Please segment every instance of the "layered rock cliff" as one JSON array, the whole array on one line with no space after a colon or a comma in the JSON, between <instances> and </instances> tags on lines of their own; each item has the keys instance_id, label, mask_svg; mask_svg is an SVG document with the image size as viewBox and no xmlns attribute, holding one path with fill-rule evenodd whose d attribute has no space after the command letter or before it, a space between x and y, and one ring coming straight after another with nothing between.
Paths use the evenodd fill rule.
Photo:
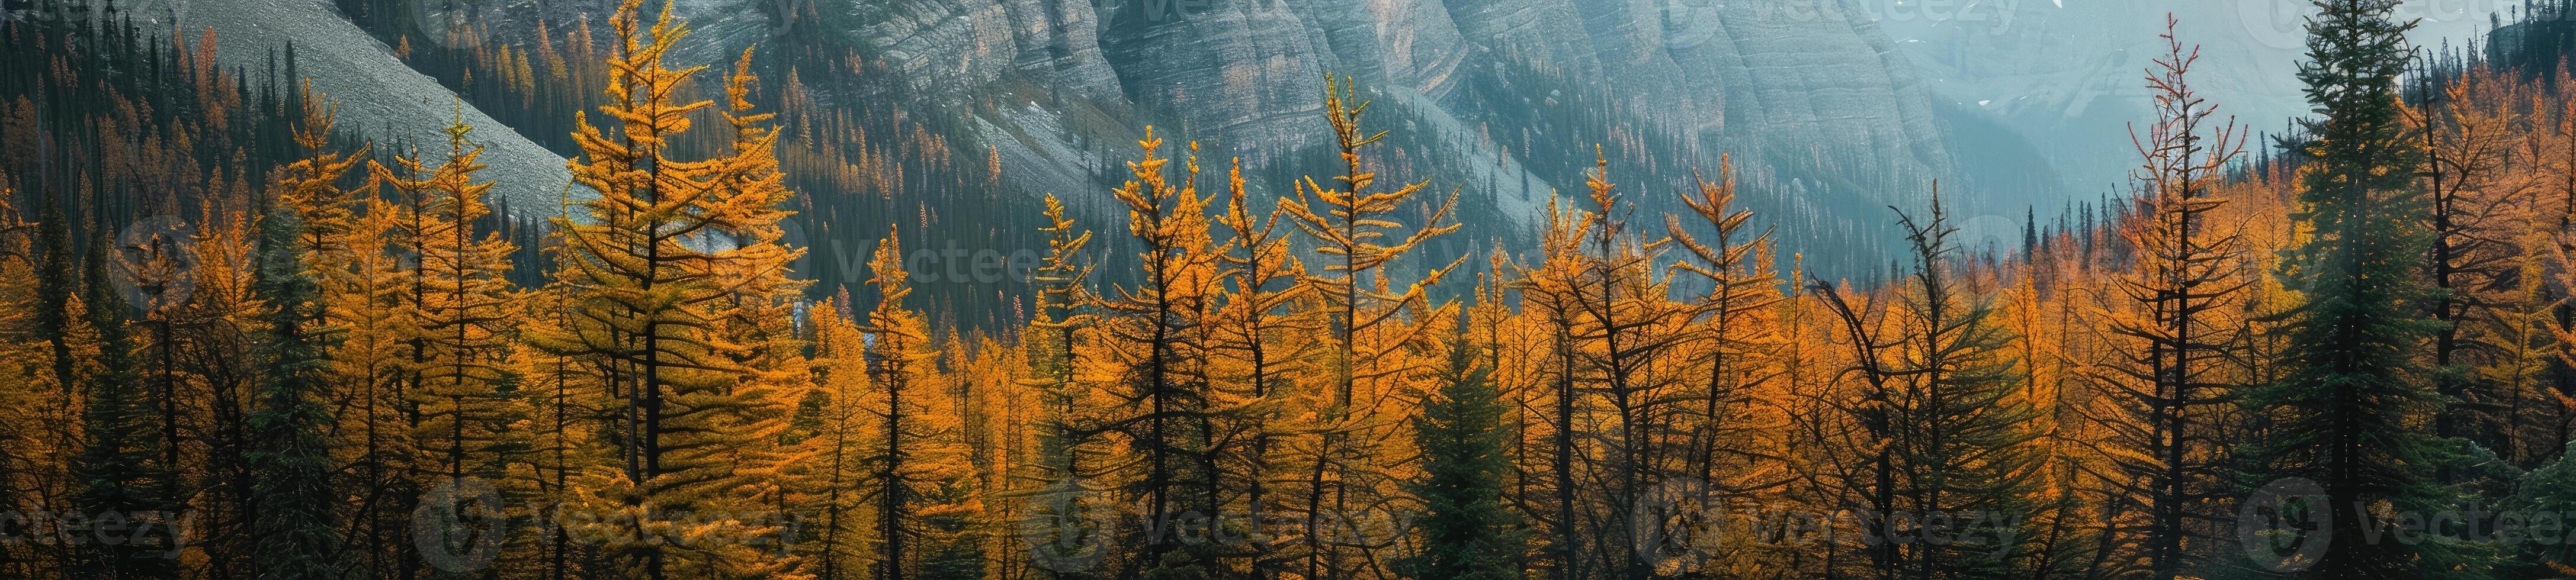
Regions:
<instances>
[{"instance_id":1,"label":"layered rock cliff","mask_svg":"<svg viewBox=\"0 0 2576 580\"><path fill-rule=\"evenodd\" d=\"M848 5L852 36L909 83L908 98L961 103L1027 93L1016 86L1043 87L1051 98L1001 107L986 122L1017 141L1084 130L1061 118L1065 97L1123 115L1126 128L1153 122L1182 125L1192 136L1256 160L1321 145L1326 139L1317 80L1327 72L1353 75L1388 97L1381 106L1407 108L1396 115L1447 124L1485 116L1457 93L1467 77L1521 64L1548 70L1616 99L1633 123L1682 130L1707 151L1791 151L1866 161L1867 171L1925 179L1946 176L1954 165L1924 88L1904 64L1890 60L1892 44L1868 16L1837 1L1805 3L1626 0L1103 0L1095 6L1069 0L894 0ZM1069 143L1017 143L1014 165L1064 165L1042 152L1083 148ZM736 8L715 0L683 6L701 22ZM1462 148L1490 154L1483 143L1462 143ZM1016 130L1032 122L1056 131ZM1515 164L1506 154L1494 169Z\"/></svg>"},{"instance_id":2,"label":"layered rock cliff","mask_svg":"<svg viewBox=\"0 0 2576 580\"><path fill-rule=\"evenodd\" d=\"M674 7L697 31L682 57L712 63L798 33L826 35L856 50L887 90L818 93L825 100L890 101L962 119L963 139L999 154L1004 186L1031 194L1082 192L1111 181L1124 147L1146 125L1209 144L1208 159L1242 156L1248 166L1286 167L1328 145L1328 127L1318 118L1325 73L1356 75L1376 104L1373 120L1412 139L1380 155L1425 163L1446 185L1473 186L1466 196L1486 219L1529 222L1558 185L1579 183L1593 144L1671 151L1645 189L1652 200L1721 153L1733 153L1749 175L1772 180L1746 198L1809 230L1850 232L1887 216L1852 208L1916 204L1929 182L1956 174L1947 128L1917 77L1855 0L1756 2L1672 0L680 0ZM183 27L213 27L226 41L225 60L249 65L289 39L298 43L317 85L345 104L348 121L390 139L426 134L451 116L455 99L317 0L156 0L144 12L174 15ZM506 41L544 23L561 31L580 19L603 20L613 4L604 0L420 4L431 22L468 22ZM516 195L549 202L564 184L560 159L466 107L495 151L485 158ZM1544 107L1578 102L1601 110L1569 119ZM1067 195L1079 205L1102 196Z\"/></svg>"}]
</instances>

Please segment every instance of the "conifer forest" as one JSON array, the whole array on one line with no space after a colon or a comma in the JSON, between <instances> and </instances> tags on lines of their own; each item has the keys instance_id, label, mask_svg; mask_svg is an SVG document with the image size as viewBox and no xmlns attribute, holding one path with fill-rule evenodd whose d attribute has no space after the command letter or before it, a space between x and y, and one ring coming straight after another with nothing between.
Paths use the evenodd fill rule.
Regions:
<instances>
[{"instance_id":1,"label":"conifer forest","mask_svg":"<svg viewBox=\"0 0 2576 580\"><path fill-rule=\"evenodd\" d=\"M2467 23L2401 0L1951 2L1872 0L6 0L0 3L0 580L765 579L799 580L2576 579L2576 29L2576 3L2490 0ZM2102 15L2116 66L2057 66L2005 46ZM2076 86L2052 93L1969 95L2012 82ZM2233 20L2270 9L2265 52Z\"/></svg>"}]
</instances>

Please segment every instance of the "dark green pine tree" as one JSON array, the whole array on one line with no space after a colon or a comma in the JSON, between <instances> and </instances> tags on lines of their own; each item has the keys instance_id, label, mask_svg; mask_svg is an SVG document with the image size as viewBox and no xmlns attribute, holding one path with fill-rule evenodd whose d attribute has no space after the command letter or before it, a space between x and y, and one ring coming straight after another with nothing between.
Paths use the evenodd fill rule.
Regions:
<instances>
[{"instance_id":1,"label":"dark green pine tree","mask_svg":"<svg viewBox=\"0 0 2576 580\"><path fill-rule=\"evenodd\" d=\"M322 431L330 416L319 398L323 384L325 334L320 325L319 285L306 269L294 240L300 227L291 213L271 210L260 219L254 293L264 304L270 328L262 344L260 408L248 418L253 447L246 459L253 477L253 514L249 533L255 543L251 557L263 580L299 580L337 578L340 564L334 557L340 543L333 530L332 506L339 498L327 484L333 474Z\"/></svg>"},{"instance_id":2,"label":"dark green pine tree","mask_svg":"<svg viewBox=\"0 0 2576 580\"><path fill-rule=\"evenodd\" d=\"M2576 453L2565 453L2557 459L2526 474L2519 483L2517 492L2502 505L2505 509L2524 514L2561 514L2576 513ZM2499 576L2509 578L2552 578L2565 576L2562 571L2576 566L2576 544L2562 541L2525 541L2511 547L2518 554L2499 567Z\"/></svg>"},{"instance_id":3,"label":"dark green pine tree","mask_svg":"<svg viewBox=\"0 0 2576 580\"><path fill-rule=\"evenodd\" d=\"M1857 355L1852 373L1867 383L1857 402L1834 409L1858 428L1851 434L1814 439L1815 443L1881 442L1863 449L1853 470L1837 479L1856 507L1867 542L1861 546L1876 578L1994 579L2048 576L2051 559L2038 549L2048 541L2033 522L2035 514L2066 509L2042 501L2042 458L2033 444L2045 435L2032 425L2042 416L2007 347L2013 338L1992 303L1960 269L1964 266L1936 183L1927 221L1899 211L1899 225L1906 231L1912 266L1894 286L1899 293L1881 315L1852 306L1837 285L1814 279L1808 287L1831 314ZM1950 517L1953 525L1945 529L1925 527L1915 514Z\"/></svg>"},{"instance_id":4,"label":"dark green pine tree","mask_svg":"<svg viewBox=\"0 0 2576 580\"><path fill-rule=\"evenodd\" d=\"M2396 85L2411 55L2403 35L2414 24L2391 19L2399 0L2316 0L2320 12L2307 22L2309 60L2298 72L2308 99L2323 118L2301 121L2308 139L2292 144L2310 161L2302 170L2298 201L2306 210L2296 216L2313 234L2284 258L2283 282L2307 298L2283 325L2289 355L2285 377L2251 399L2275 422L2255 448L2252 485L2265 485L2268 479L2298 477L2317 482L2327 499L2331 529L2310 531L2306 541L2330 542L2321 559L2254 563L2301 577L2335 579L2418 578L2449 568L2451 550L2437 542L2400 542L2387 535L2383 520L2366 513L2373 504L2433 514L2432 498L2439 496L2421 471L2437 450L2424 422L2437 402L2433 392L2418 381L2423 370L2414 357L2437 327L2418 306L2433 295L2419 279L2428 235L2419 220L2430 209L2413 182L2420 152L2405 135Z\"/></svg>"},{"instance_id":5,"label":"dark green pine tree","mask_svg":"<svg viewBox=\"0 0 2576 580\"><path fill-rule=\"evenodd\" d=\"M2035 207L2026 206L2025 226L2023 233L2023 244L2021 251L2025 264L2033 261L2040 247L2040 237L2035 217Z\"/></svg>"},{"instance_id":6,"label":"dark green pine tree","mask_svg":"<svg viewBox=\"0 0 2576 580\"><path fill-rule=\"evenodd\" d=\"M52 371L60 392L67 401L76 383L74 360L70 345L70 332L73 324L71 297L75 291L75 264L72 237L61 200L46 200L40 215L37 236L43 252L38 270L37 293L39 301L36 321L38 338L47 342L52 355Z\"/></svg>"},{"instance_id":7,"label":"dark green pine tree","mask_svg":"<svg viewBox=\"0 0 2576 580\"><path fill-rule=\"evenodd\" d=\"M98 338L97 370L83 385L82 423L85 436L72 468L80 490L77 500L83 515L96 521L172 521L169 498L163 493L166 473L153 464L162 446L152 427L153 414L133 359L134 345L127 329L127 305L108 278L108 249L111 244L102 227L96 229L83 270L86 319ZM150 532L144 539L110 532L113 542L103 539L83 544L90 547L83 561L87 577L107 579L176 577L176 566L168 534ZM161 528L126 525L127 530L157 530Z\"/></svg>"},{"instance_id":8,"label":"dark green pine tree","mask_svg":"<svg viewBox=\"0 0 2576 580\"><path fill-rule=\"evenodd\" d=\"M1869 363L1882 391L1871 395L1886 408L1870 413L1887 420L1886 444L1894 466L1894 480L1879 493L1889 494L1896 509L1881 514L1947 514L1968 522L1978 515L2010 515L2000 520L1960 524L1942 538L1933 529L1880 527L1878 534L1914 534L1918 541L1900 542L1898 567L1919 578L2008 578L2034 576L2030 567L2045 561L2032 551L2041 539L2029 515L2061 507L2038 503L2040 458L2031 444L2044 435L2031 426L2041 416L2007 349L2014 336L1997 318L1999 312L1970 278L1962 274L1961 248L1949 240L1960 231L1950 221L1937 182L1932 193L1928 222L1900 212L1899 223L1906 231L1914 265L1902 286L1904 295L1891 314L1903 330L1897 343L1870 347L1869 352L1893 353L1893 370Z\"/></svg>"},{"instance_id":9,"label":"dark green pine tree","mask_svg":"<svg viewBox=\"0 0 2576 580\"><path fill-rule=\"evenodd\" d=\"M984 576L987 553L983 546L984 537L977 533L972 511L954 508L972 501L974 494L970 484L932 485L925 495L940 506L925 511L921 517L918 538L923 547L915 576L919 580L981 580Z\"/></svg>"},{"instance_id":10,"label":"dark green pine tree","mask_svg":"<svg viewBox=\"0 0 2576 580\"><path fill-rule=\"evenodd\" d=\"M1518 522L1504 502L1506 479L1512 468L1506 445L1514 439L1504 422L1509 409L1490 379L1491 369L1476 363L1476 350L1462 337L1452 343L1449 364L1440 376L1438 392L1424 400L1422 414L1414 419L1415 441L1422 455L1422 475L1409 485L1413 494L1424 504L1425 513L1417 523L1424 542L1421 552L1403 561L1400 570L1408 578L1448 580L1507 580L1519 578L1515 557L1523 551L1523 533L1517 529Z\"/></svg>"}]
</instances>

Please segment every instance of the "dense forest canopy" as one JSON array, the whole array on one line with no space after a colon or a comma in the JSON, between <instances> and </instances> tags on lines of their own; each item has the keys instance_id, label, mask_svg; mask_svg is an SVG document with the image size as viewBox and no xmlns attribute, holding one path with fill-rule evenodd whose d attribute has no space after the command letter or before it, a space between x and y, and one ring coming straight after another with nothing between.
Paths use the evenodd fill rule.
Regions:
<instances>
[{"instance_id":1,"label":"dense forest canopy","mask_svg":"<svg viewBox=\"0 0 2576 580\"><path fill-rule=\"evenodd\" d=\"M1517 151L1527 162L1581 167L1523 218L1495 201L1532 191L1450 159L1441 123L1387 110L1363 77L1305 79L1329 144L1251 163L1184 127L1141 126L1104 155L1100 187L1018 200L996 146L937 109L859 99L908 91L840 39L791 26L709 67L683 57L705 40L671 8L635 0L515 39L412 1L341 0L334 9L453 95L436 138L371 136L278 45L259 67L222 65L212 29L148 29L110 3L14 2L0 31L0 486L0 578L356 578L1208 579L2084 578L2564 578L2576 570L2576 110L2569 6L2534 3L2478 50L2444 54L2410 45L2396 0L2316 0L2296 78L2315 113L2280 134L2249 127L2203 89L2194 67L2212 60L2168 15L2134 131L2128 188L2048 216L2023 207L2018 241L1969 240L1958 207L1984 184L1925 182L1918 203L1780 218L1786 195L1904 183L1900 178L1781 176L1778 151L1705 152L1674 128L1622 126L1624 104L1566 86L1563 100L1506 102L1521 89L1464 88L1506 115L1590 140L1590 147ZM490 131L517 131L563 157L571 184L542 208L496 193ZM877 18L781 2L762 19ZM1477 82L1565 82L1537 62Z\"/></svg>"}]
</instances>

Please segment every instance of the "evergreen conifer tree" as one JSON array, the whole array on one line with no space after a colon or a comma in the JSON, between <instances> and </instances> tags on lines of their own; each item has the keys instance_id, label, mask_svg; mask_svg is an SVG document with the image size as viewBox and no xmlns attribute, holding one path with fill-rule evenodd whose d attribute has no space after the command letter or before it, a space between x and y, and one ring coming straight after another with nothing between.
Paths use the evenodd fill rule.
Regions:
<instances>
[{"instance_id":1,"label":"evergreen conifer tree","mask_svg":"<svg viewBox=\"0 0 2576 580\"><path fill-rule=\"evenodd\" d=\"M278 170L264 213L254 217L249 300L265 333L247 352L258 367L249 392L239 397L240 472L251 529L250 565L267 575L273 564L288 578L338 574L343 563L328 557L339 548L332 509L339 499L319 473L332 473L337 467L322 436L339 417L323 406L324 399L357 389L350 373L333 370L372 365L366 387L395 379L397 363L347 352L354 321L372 325L403 323L408 318L367 310L392 293L401 279L378 277L392 269L380 248L360 248L360 242L380 239L386 214L357 215L355 191L368 188L343 188L344 177L363 160L331 147L338 108L306 84L289 93L296 115L290 141L304 155ZM381 495L386 512L402 512L417 491L396 484ZM367 346L390 349L389 337L368 335ZM371 488L396 479L370 477ZM410 555L406 544L396 544L395 553ZM384 523L368 529L379 532L398 524ZM381 512L368 515L394 519L402 516Z\"/></svg>"},{"instance_id":2,"label":"evergreen conifer tree","mask_svg":"<svg viewBox=\"0 0 2576 580\"><path fill-rule=\"evenodd\" d=\"M2001 578L2023 576L2027 543L2037 540L2025 528L2039 480L2036 434L2028 425L2039 417L2006 351L2009 333L1997 320L1989 300L1975 294L1972 279L1960 273L1957 248L1948 238L1958 230L1949 223L1936 189L1927 220L1900 214L1914 263L1899 287L1898 303L1884 313L1866 313L1847 304L1834 287L1815 283L1857 350L1856 375L1865 382L1859 397L1836 404L1861 429L1836 435L1829 443L1864 452L1852 469L1836 474L1855 501L1869 506L1862 531L1881 540L1869 545L1872 566L1882 578ZM1911 517L1953 517L1951 528L1938 530Z\"/></svg>"},{"instance_id":3,"label":"evergreen conifer tree","mask_svg":"<svg viewBox=\"0 0 2576 580\"><path fill-rule=\"evenodd\" d=\"M1512 470L1506 444L1516 436L1504 422L1509 406L1491 380L1492 369L1477 362L1478 350L1462 336L1452 341L1448 365L1437 375L1437 390L1425 398L1419 416L1413 419L1414 439L1422 455L1421 475L1409 487L1427 512L1416 522L1424 542L1419 552L1403 564L1404 574L1411 578L1457 580L1510 580L1521 578L1516 559L1522 553L1522 533L1515 529L1518 521L1505 502L1505 480Z\"/></svg>"},{"instance_id":4,"label":"evergreen conifer tree","mask_svg":"<svg viewBox=\"0 0 2576 580\"><path fill-rule=\"evenodd\" d=\"M2405 578L2448 567L2440 543L2409 544L2387 541L2370 506L2422 511L2435 494L2419 471L2433 451L2424 422L2436 397L2420 380L2425 369L2415 355L2438 325L2422 317L2419 304L2432 296L2419 276L2424 261L2426 200L2413 182L2420 153L2402 123L2397 83L2411 56L2404 35L2414 22L2396 20L2397 0L2318 0L2319 13L2307 22L2309 60L2299 68L2309 101L2323 117L2301 122L2307 139L2294 144L2309 161L2301 170L2296 197L2304 211L2295 216L2309 235L2285 256L2282 276L2304 299L2282 331L2288 342L2286 376L2260 393L2255 401L2274 421L2254 451L2258 478L2306 478L2323 490L2330 529L2301 532L2330 544L2320 561L2257 561L2258 565L2320 579Z\"/></svg>"},{"instance_id":5,"label":"evergreen conifer tree","mask_svg":"<svg viewBox=\"0 0 2576 580\"><path fill-rule=\"evenodd\" d=\"M135 346L126 323L130 307L110 280L112 240L98 227L89 246L83 269L85 320L96 336L98 368L83 382L83 446L72 467L80 484L79 515L92 521L165 519L173 507L165 495L170 471L158 462L164 444L152 428L153 414L149 395L136 368ZM138 541L97 541L84 543L94 549L87 559L88 574L109 579L169 577L175 573L175 560L167 557L171 537L164 536Z\"/></svg>"},{"instance_id":6,"label":"evergreen conifer tree","mask_svg":"<svg viewBox=\"0 0 2576 580\"><path fill-rule=\"evenodd\" d=\"M334 509L341 497L331 486L333 468L323 431L330 416L321 399L328 329L320 327L319 287L296 243L300 230L294 215L272 211L262 217L254 293L262 301L268 330L259 347L261 374L257 409L247 419L251 448L245 459L253 479L251 518L248 533L253 542L251 560L261 578L285 580L319 580L337 578L344 563L334 557L341 546Z\"/></svg>"},{"instance_id":7,"label":"evergreen conifer tree","mask_svg":"<svg viewBox=\"0 0 2576 580\"><path fill-rule=\"evenodd\" d=\"M74 325L72 296L76 285L74 269L77 262L68 217L62 206L68 201L60 199L43 200L36 234L40 260L36 270L37 275L36 294L38 298L35 325L37 338L46 342L51 352L52 379L66 402L77 381L71 341Z\"/></svg>"}]
</instances>

